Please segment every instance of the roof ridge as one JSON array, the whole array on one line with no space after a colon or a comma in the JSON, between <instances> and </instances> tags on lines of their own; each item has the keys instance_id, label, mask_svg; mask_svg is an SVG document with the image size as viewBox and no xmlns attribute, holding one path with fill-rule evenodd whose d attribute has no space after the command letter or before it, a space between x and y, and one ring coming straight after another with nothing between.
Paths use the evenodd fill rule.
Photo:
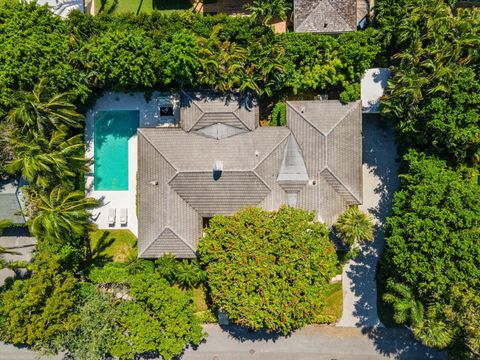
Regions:
<instances>
[{"instance_id":1,"label":"roof ridge","mask_svg":"<svg viewBox=\"0 0 480 360\"><path fill-rule=\"evenodd\" d=\"M299 112L295 107L290 105L288 101L287 100L287 104L306 122L313 127L316 131L320 133L321 135L326 136L326 134L325 134L319 129L310 121L302 114L304 113Z\"/></svg>"},{"instance_id":2,"label":"roof ridge","mask_svg":"<svg viewBox=\"0 0 480 360\"><path fill-rule=\"evenodd\" d=\"M277 145L276 145L261 159L253 169L255 171L270 155L286 140L292 133L290 130L289 128L289 133L284 136L278 143Z\"/></svg>"},{"instance_id":3,"label":"roof ridge","mask_svg":"<svg viewBox=\"0 0 480 360\"><path fill-rule=\"evenodd\" d=\"M344 13L343 13L340 11L339 10L335 4L336 3L332 3L332 0L328 0L328 1L333 8L335 8L335 9L337 13L345 22L349 27L350 25L347 18L345 18ZM356 15L357 7L357 1L354 1L355 7L355 13Z\"/></svg>"},{"instance_id":4,"label":"roof ridge","mask_svg":"<svg viewBox=\"0 0 480 360\"><path fill-rule=\"evenodd\" d=\"M240 107L237 109L233 112L232 112L237 119L245 126L246 130L251 131L249 127L244 123L246 122L243 122L237 113L241 108Z\"/></svg>"},{"instance_id":5,"label":"roof ridge","mask_svg":"<svg viewBox=\"0 0 480 360\"><path fill-rule=\"evenodd\" d=\"M312 17L315 16L316 13L318 9L322 4L326 3L330 5L338 16L343 20L345 25L349 28L349 24L342 15L341 15L336 7L331 4L330 0L329 0L325 2L322 0L320 0L317 5L304 20L300 25L299 27L300 27L305 23Z\"/></svg>"},{"instance_id":6,"label":"roof ridge","mask_svg":"<svg viewBox=\"0 0 480 360\"><path fill-rule=\"evenodd\" d=\"M320 172L320 176L326 169L340 184L351 196L357 200L360 205L363 202L361 201L360 201L356 195L354 195L350 188L345 185L342 180L340 180L334 172L329 168L328 164L327 164L324 169Z\"/></svg>"},{"instance_id":7,"label":"roof ridge","mask_svg":"<svg viewBox=\"0 0 480 360\"><path fill-rule=\"evenodd\" d=\"M189 132L198 124L205 114L205 112L195 100L190 95L187 91L183 90L182 89L182 93L189 98L189 103L193 104L198 109L201 111L201 114L197 120L196 118L196 120L188 130L189 131L185 130L185 131Z\"/></svg>"},{"instance_id":8,"label":"roof ridge","mask_svg":"<svg viewBox=\"0 0 480 360\"><path fill-rule=\"evenodd\" d=\"M143 131L138 132L142 129L140 128L136 130L138 135L139 132L145 140L149 143L164 160L177 172L178 172L178 170L169 159L166 158L160 151L143 133Z\"/></svg>"},{"instance_id":9,"label":"roof ridge","mask_svg":"<svg viewBox=\"0 0 480 360\"><path fill-rule=\"evenodd\" d=\"M139 257L143 255L158 239L167 229L171 231L176 237L190 249L191 249L193 253L196 253L196 250L187 242L180 236L169 226L168 225L164 227L160 232L150 243L139 255Z\"/></svg>"},{"instance_id":10,"label":"roof ridge","mask_svg":"<svg viewBox=\"0 0 480 360\"><path fill-rule=\"evenodd\" d=\"M185 239L174 231L171 227L167 225L166 227L165 225L164 232L167 228L168 229L173 233L188 247L195 253L196 251Z\"/></svg>"},{"instance_id":11,"label":"roof ridge","mask_svg":"<svg viewBox=\"0 0 480 360\"><path fill-rule=\"evenodd\" d=\"M326 136L328 136L340 123L356 109L356 105L358 104L358 99L357 101L348 103L349 104L351 104L351 107L345 115L338 120L334 125L325 135Z\"/></svg>"}]
</instances>

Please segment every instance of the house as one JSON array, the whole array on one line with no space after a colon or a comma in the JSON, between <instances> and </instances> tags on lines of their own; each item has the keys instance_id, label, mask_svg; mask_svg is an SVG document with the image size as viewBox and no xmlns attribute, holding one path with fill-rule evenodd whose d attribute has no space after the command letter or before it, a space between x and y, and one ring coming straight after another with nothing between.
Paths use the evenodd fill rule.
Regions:
<instances>
[{"instance_id":1,"label":"house","mask_svg":"<svg viewBox=\"0 0 480 360\"><path fill-rule=\"evenodd\" d=\"M259 127L258 106L255 99L232 94L224 95L207 92L182 92L179 128L138 128L138 176L139 258L156 258L168 252L182 258L195 258L198 241L210 218L217 214L231 215L244 207L257 206L270 210L276 209L285 204L316 212L319 220L332 224L336 218L348 205L362 203L362 162L361 105L359 101L344 105L337 101L287 101L287 127Z\"/></svg>"},{"instance_id":2,"label":"house","mask_svg":"<svg viewBox=\"0 0 480 360\"><path fill-rule=\"evenodd\" d=\"M330 34L341 33L345 32L356 31L357 26L363 27L368 11L368 5L367 0L294 0L294 32L300 32L321 33Z\"/></svg>"}]
</instances>

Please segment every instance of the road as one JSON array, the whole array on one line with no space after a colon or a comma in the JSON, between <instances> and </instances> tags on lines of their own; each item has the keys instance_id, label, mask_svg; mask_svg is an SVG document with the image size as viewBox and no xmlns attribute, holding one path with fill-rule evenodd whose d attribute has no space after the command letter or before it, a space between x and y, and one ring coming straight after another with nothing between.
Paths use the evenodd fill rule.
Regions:
<instances>
[{"instance_id":1,"label":"road","mask_svg":"<svg viewBox=\"0 0 480 360\"><path fill-rule=\"evenodd\" d=\"M288 337L277 337L266 334L258 335L249 333L236 327L232 327L226 331L215 325L207 325L206 329L209 334L207 341L199 346L197 350L188 349L180 360L252 360L256 359L269 360L335 360L400 359L417 360L436 359L446 359L446 355L427 348L418 343L406 330L379 328L367 331L354 328L341 328L330 326L308 326Z\"/></svg>"}]
</instances>

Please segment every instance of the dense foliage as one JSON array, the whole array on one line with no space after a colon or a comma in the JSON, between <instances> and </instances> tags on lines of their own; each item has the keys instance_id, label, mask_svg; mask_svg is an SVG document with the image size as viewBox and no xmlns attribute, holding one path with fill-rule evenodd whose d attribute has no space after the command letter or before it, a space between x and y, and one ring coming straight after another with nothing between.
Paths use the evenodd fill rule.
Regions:
<instances>
[{"instance_id":1,"label":"dense foliage","mask_svg":"<svg viewBox=\"0 0 480 360\"><path fill-rule=\"evenodd\" d=\"M0 43L5 44L0 50L0 107L4 111L13 105L12 95L19 90L31 90L41 77L47 77L49 85L57 92L69 90L83 101L95 89L130 88L158 88L167 90L182 87L211 87L221 90L252 90L259 94L272 95L273 91L298 92L335 89L344 101L353 100L359 97L358 83L365 69L369 67L380 49L376 40L376 33L373 29L334 37L290 33L281 35L247 17L229 17L224 15L204 16L188 12L166 16L159 13L137 16L130 14L119 16L104 14L94 17L76 13L63 22L45 9L8 0L0 5ZM22 43L22 52L17 46Z\"/></svg>"},{"instance_id":2,"label":"dense foliage","mask_svg":"<svg viewBox=\"0 0 480 360\"><path fill-rule=\"evenodd\" d=\"M265 329L286 334L311 322L321 312L324 305L326 287L334 274L337 260L334 248L329 238L326 226L316 221L314 213L292 208L283 207L277 211L270 212L255 208L244 209L231 217L217 216L211 219L210 224L199 244L200 259L208 275L208 283L213 301L223 309L231 321L255 329Z\"/></svg>"},{"instance_id":3,"label":"dense foliage","mask_svg":"<svg viewBox=\"0 0 480 360\"><path fill-rule=\"evenodd\" d=\"M409 171L402 175L402 188L395 195L392 217L387 220L387 232L386 247L381 268L383 274L388 275L388 283L394 288L394 283L403 284L410 288L414 298L421 303L426 312L414 321L400 316L397 320L409 322L414 326L420 339L430 346L444 347L452 344L455 338L470 338L463 319L467 316L468 306L458 301L456 293L460 287L478 298L480 285L480 187L463 172L449 169L443 161L410 151L404 158ZM437 343L425 332L436 324L436 333L442 333L440 326L444 323L444 332L451 335Z\"/></svg>"},{"instance_id":4,"label":"dense foliage","mask_svg":"<svg viewBox=\"0 0 480 360\"><path fill-rule=\"evenodd\" d=\"M7 342L31 345L38 348L50 348L53 340L60 334L73 329L78 321L78 316L73 312L76 299L75 292L77 281L73 273L62 266L59 256L48 254L40 254L34 263L32 276L26 280L17 280L7 287L7 290L0 294L0 333L2 340Z\"/></svg>"},{"instance_id":5,"label":"dense foliage","mask_svg":"<svg viewBox=\"0 0 480 360\"><path fill-rule=\"evenodd\" d=\"M390 34L398 52L393 56L396 62L391 83L384 104L384 111L393 115L397 118L401 145L405 148L414 147L445 159L455 165L465 163L472 164L480 160L480 129L478 121L480 113L480 105L478 92L480 88L478 68L480 61L480 12L476 9L457 9L443 1L420 0L405 0L395 4L388 0L382 0L380 5L378 20L386 29L393 28L398 29Z\"/></svg>"},{"instance_id":6,"label":"dense foliage","mask_svg":"<svg viewBox=\"0 0 480 360\"><path fill-rule=\"evenodd\" d=\"M134 300L120 303L119 308L120 317L119 322L120 330L111 354L124 359L133 359L136 354L154 351L159 353L165 359L171 359L181 353L187 344L198 345L204 336L202 329L193 312L191 298L179 289L172 286L158 275L149 275L139 274L130 281L130 294Z\"/></svg>"},{"instance_id":7,"label":"dense foliage","mask_svg":"<svg viewBox=\"0 0 480 360\"><path fill-rule=\"evenodd\" d=\"M123 359L133 359L139 354L149 353L158 354L164 359L171 359L181 353L187 344L198 345L205 335L198 321L193 312L191 297L180 289L173 287L159 275L152 272L143 272L136 274L130 273L125 283L128 287L128 300L120 300L114 297L111 292L120 291L120 287L113 286L110 292L103 292L91 284L81 284L76 312L79 318L77 325L72 331L61 337L60 341L76 359L103 359L111 355Z\"/></svg>"},{"instance_id":8,"label":"dense foliage","mask_svg":"<svg viewBox=\"0 0 480 360\"><path fill-rule=\"evenodd\" d=\"M473 319L478 311L473 309L480 299L479 284L479 188L475 180L475 169L480 161L479 92L479 77L480 13L477 8L459 7L456 1L444 0L378 0L376 23L382 35L384 53L392 65L393 75L383 103L383 111L393 118L397 125L398 142L401 153L405 155L402 170L401 190L395 195L393 215L387 222L386 250L382 260L379 275L380 284L388 290L384 299L393 306L394 318L397 322L411 325L415 336L427 345L456 351L453 358L480 356L478 340L478 323Z\"/></svg>"}]
</instances>

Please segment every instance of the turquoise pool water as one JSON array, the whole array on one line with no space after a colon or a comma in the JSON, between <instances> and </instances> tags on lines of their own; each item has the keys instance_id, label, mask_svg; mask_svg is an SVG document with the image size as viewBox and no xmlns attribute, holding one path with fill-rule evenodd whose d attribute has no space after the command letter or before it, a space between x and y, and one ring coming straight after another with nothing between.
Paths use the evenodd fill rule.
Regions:
<instances>
[{"instance_id":1,"label":"turquoise pool water","mask_svg":"<svg viewBox=\"0 0 480 360\"><path fill-rule=\"evenodd\" d=\"M96 114L94 121L94 190L128 190L128 141L137 131L139 124L139 111L133 111L120 110L116 111L101 111Z\"/></svg>"}]
</instances>

